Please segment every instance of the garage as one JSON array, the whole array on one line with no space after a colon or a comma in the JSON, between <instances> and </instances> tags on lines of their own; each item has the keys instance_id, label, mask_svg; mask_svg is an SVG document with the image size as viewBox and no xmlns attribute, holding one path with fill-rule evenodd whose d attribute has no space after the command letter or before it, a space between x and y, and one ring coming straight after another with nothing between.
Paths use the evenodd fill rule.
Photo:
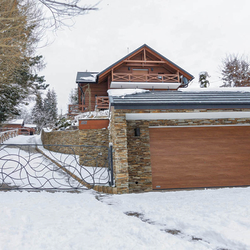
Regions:
<instances>
[{"instance_id":1,"label":"garage","mask_svg":"<svg viewBox=\"0 0 250 250\"><path fill-rule=\"evenodd\" d=\"M149 129L152 175L152 183L153 189L197 188L206 187L239 186L250 185L250 126L210 126L164 127L150 127Z\"/></svg>"}]
</instances>

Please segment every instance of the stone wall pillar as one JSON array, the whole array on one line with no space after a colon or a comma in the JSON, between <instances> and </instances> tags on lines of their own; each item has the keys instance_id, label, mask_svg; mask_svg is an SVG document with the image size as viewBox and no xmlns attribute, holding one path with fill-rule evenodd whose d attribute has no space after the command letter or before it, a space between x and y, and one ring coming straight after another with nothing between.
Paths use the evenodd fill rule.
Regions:
<instances>
[{"instance_id":1,"label":"stone wall pillar","mask_svg":"<svg viewBox=\"0 0 250 250\"><path fill-rule=\"evenodd\" d=\"M129 177L128 170L128 165L127 142L127 127L125 114L120 114L115 110L113 108L112 112L111 123L111 128L110 141L112 142L113 146L113 160L114 172L115 184L117 188L117 192L118 194L127 193L129 192L129 186L128 181Z\"/></svg>"},{"instance_id":2,"label":"stone wall pillar","mask_svg":"<svg viewBox=\"0 0 250 250\"><path fill-rule=\"evenodd\" d=\"M128 149L129 183L129 192L131 193L135 192L150 191L152 190L152 172L151 165L150 148L149 125L149 121L142 120L144 121L127 121L127 141ZM140 135L135 135L135 131L136 127L140 129Z\"/></svg>"}]
</instances>

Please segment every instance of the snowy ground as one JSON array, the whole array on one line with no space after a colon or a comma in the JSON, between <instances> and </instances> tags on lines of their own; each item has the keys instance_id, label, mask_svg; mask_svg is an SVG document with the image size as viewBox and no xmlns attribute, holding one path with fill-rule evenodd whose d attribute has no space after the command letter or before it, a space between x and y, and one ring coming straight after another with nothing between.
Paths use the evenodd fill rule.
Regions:
<instances>
[{"instance_id":1,"label":"snowy ground","mask_svg":"<svg viewBox=\"0 0 250 250\"><path fill-rule=\"evenodd\" d=\"M146 249L201 250L205 249L220 250L250 250L250 187L248 188L232 188L201 190L164 192L154 192L138 194L114 195L107 195L98 193L92 190L77 193L20 192L16 191L6 192L0 192L0 220L1 224L0 237L0 250L27 249L56 249L60 250L73 249Z\"/></svg>"}]
</instances>

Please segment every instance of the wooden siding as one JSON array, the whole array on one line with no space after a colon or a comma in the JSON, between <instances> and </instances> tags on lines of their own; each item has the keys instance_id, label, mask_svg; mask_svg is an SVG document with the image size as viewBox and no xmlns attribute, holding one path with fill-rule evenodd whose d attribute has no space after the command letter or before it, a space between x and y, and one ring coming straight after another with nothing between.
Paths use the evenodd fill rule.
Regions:
<instances>
[{"instance_id":1,"label":"wooden siding","mask_svg":"<svg viewBox=\"0 0 250 250\"><path fill-rule=\"evenodd\" d=\"M107 89L108 91L108 85L107 81L104 81L104 82L97 84L90 84L91 94L91 110L95 110L96 98L94 97L101 96L108 96ZM84 104L88 109L89 103L89 94L90 93L86 92L86 87L84 87L88 84L81 84L81 85L83 89L84 94L85 92L85 104L83 97L80 97L79 100L79 105ZM81 95L81 91L79 94Z\"/></svg>"},{"instance_id":2,"label":"wooden siding","mask_svg":"<svg viewBox=\"0 0 250 250\"><path fill-rule=\"evenodd\" d=\"M210 187L231 186L239 186L250 185L250 126L225 126L221 127L186 127L150 129L150 146L152 171L153 189L184 188Z\"/></svg>"},{"instance_id":3,"label":"wooden siding","mask_svg":"<svg viewBox=\"0 0 250 250\"><path fill-rule=\"evenodd\" d=\"M79 120L79 128L80 130L85 129L98 129L107 128L109 124L109 120L107 119L82 119L84 120Z\"/></svg>"}]
</instances>

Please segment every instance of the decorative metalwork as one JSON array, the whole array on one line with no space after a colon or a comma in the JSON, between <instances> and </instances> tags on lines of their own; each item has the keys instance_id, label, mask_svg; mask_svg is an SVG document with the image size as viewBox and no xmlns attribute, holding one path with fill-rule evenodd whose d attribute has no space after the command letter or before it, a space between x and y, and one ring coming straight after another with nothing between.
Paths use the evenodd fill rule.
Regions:
<instances>
[{"instance_id":1,"label":"decorative metalwork","mask_svg":"<svg viewBox=\"0 0 250 250\"><path fill-rule=\"evenodd\" d=\"M104 146L64 145L13 144L0 144L0 189L5 190L11 189L46 190L75 190L88 189L92 188L96 185L112 185L113 181L111 177L113 178L112 165L109 160L110 155L112 158L112 149Z\"/></svg>"}]
</instances>

